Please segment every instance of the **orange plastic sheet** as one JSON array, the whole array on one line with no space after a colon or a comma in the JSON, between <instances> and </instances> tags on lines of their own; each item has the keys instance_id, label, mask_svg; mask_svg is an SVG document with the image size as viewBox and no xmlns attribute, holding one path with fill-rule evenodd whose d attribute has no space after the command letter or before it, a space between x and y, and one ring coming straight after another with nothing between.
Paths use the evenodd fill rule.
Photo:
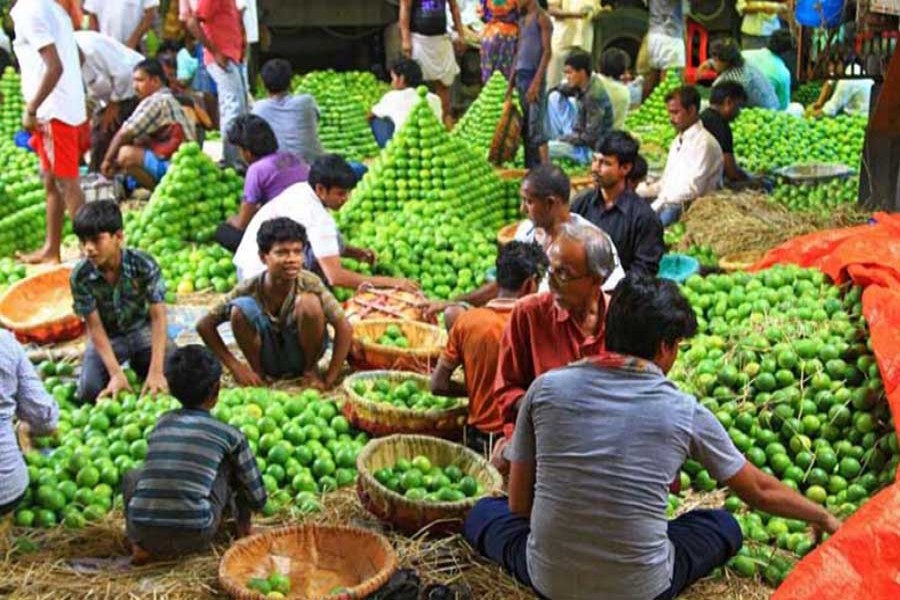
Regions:
<instances>
[{"instance_id":1,"label":"orange plastic sheet","mask_svg":"<svg viewBox=\"0 0 900 600\"><path fill-rule=\"evenodd\" d=\"M880 369L896 429L900 436L900 215L877 213L874 217L876 224L814 233L793 239L770 251L752 270L758 270L780 263L791 263L820 269L836 282L852 281L865 288L862 297L863 313L868 323L873 352ZM875 496L850 518L835 535L803 559L773 595L773 600L851 600L900 599L900 483L895 483Z\"/></svg>"}]
</instances>

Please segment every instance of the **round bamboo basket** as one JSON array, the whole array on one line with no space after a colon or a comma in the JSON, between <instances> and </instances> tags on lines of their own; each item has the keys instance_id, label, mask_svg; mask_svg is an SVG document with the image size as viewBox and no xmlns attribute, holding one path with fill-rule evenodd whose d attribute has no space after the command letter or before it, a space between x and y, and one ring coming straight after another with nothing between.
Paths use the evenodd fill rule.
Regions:
<instances>
[{"instance_id":1,"label":"round bamboo basket","mask_svg":"<svg viewBox=\"0 0 900 600\"><path fill-rule=\"evenodd\" d=\"M414 321L379 319L373 319L353 323L354 340L359 350L358 356L353 365L365 370L378 369L392 369L428 373L433 369L447 341L447 336L444 330L436 326ZM401 329L409 344L408 348L389 347L376 343L389 325L395 325Z\"/></svg>"},{"instance_id":2,"label":"round bamboo basket","mask_svg":"<svg viewBox=\"0 0 900 600\"><path fill-rule=\"evenodd\" d=\"M411 500L385 487L375 479L373 473L379 469L392 466L401 458L411 459L418 455L425 455L435 466L446 467L455 463L465 474L473 476L488 496L498 494L503 482L500 473L477 453L461 445L437 438L418 435L393 435L388 437L371 440L357 456L357 492L362 505L376 517L409 534L415 533L427 527L429 532L435 534L452 534L460 531L468 513L480 498L468 498L454 502L428 502Z\"/></svg>"},{"instance_id":3,"label":"round bamboo basket","mask_svg":"<svg viewBox=\"0 0 900 600\"><path fill-rule=\"evenodd\" d=\"M394 434L415 434L430 435L453 440L460 440L468 413L468 401L464 398L459 406L445 410L418 411L394 406L384 402L372 401L355 392L353 388L358 381L366 382L381 378L397 381L415 379L420 389L429 390L429 380L425 376L409 372L380 370L356 373L346 378L342 384L348 397L342 408L343 414L353 426L362 429L375 436L384 436Z\"/></svg>"},{"instance_id":4,"label":"round bamboo basket","mask_svg":"<svg viewBox=\"0 0 900 600\"><path fill-rule=\"evenodd\" d=\"M307 524L276 529L239 540L224 554L219 566L219 580L230 596L240 600L262 600L266 596L245 586L254 577L266 578L275 571L290 578L291 590L286 598L299 599L357 600L367 597L385 584L397 568L397 556L387 539L372 531L350 527Z\"/></svg>"},{"instance_id":5,"label":"round bamboo basket","mask_svg":"<svg viewBox=\"0 0 900 600\"><path fill-rule=\"evenodd\" d=\"M522 179L527 174L528 170L523 168L506 168L496 167L495 170L496 174L503 180L513 180Z\"/></svg>"},{"instance_id":6,"label":"round bamboo basket","mask_svg":"<svg viewBox=\"0 0 900 600\"><path fill-rule=\"evenodd\" d=\"M13 332L20 341L43 344L74 339L80 336L84 330L84 324L81 318L74 314L72 306L73 302L69 280L71 273L71 267L60 266L26 278L12 285L0 299L0 324Z\"/></svg>"},{"instance_id":7,"label":"round bamboo basket","mask_svg":"<svg viewBox=\"0 0 900 600\"><path fill-rule=\"evenodd\" d=\"M501 246L505 245L514 240L516 232L518 229L520 222L515 222L502 227L497 234L497 243Z\"/></svg>"}]
</instances>

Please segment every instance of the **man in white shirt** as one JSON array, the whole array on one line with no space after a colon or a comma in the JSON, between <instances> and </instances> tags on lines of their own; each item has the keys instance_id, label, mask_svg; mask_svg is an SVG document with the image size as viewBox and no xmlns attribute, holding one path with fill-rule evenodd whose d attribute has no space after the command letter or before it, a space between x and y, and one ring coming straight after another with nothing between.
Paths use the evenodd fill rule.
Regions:
<instances>
[{"instance_id":1,"label":"man in white shirt","mask_svg":"<svg viewBox=\"0 0 900 600\"><path fill-rule=\"evenodd\" d=\"M392 137L394 132L402 128L412 110L419 100L417 89L424 82L421 67L415 60L408 58L400 58L390 66L391 84L391 91L387 92L371 110L370 119L373 133L379 146L383 148ZM443 122L443 112L440 98L436 95L429 92L426 99L438 120Z\"/></svg>"},{"instance_id":2,"label":"man in white shirt","mask_svg":"<svg viewBox=\"0 0 900 600\"><path fill-rule=\"evenodd\" d=\"M35 252L19 258L30 263L59 262L64 209L68 209L71 219L84 201L79 184L80 127L86 122L85 98L78 53L71 21L65 11L54 0L17 1L10 12L15 28L14 49L21 68L22 93L26 101L26 111L22 118L23 128L33 134L31 143L39 155L46 194L46 226L47 236L44 246Z\"/></svg>"},{"instance_id":3,"label":"man in white shirt","mask_svg":"<svg viewBox=\"0 0 900 600\"><path fill-rule=\"evenodd\" d=\"M90 29L94 30L114 38L132 49L137 49L143 37L151 28L156 17L159 0L85 0L83 7L84 12L89 16Z\"/></svg>"},{"instance_id":4,"label":"man in white shirt","mask_svg":"<svg viewBox=\"0 0 900 600\"><path fill-rule=\"evenodd\" d=\"M670 120L678 134L671 144L666 164L661 179L652 184L641 183L636 190L639 195L648 198L655 198L652 206L659 215L664 227L676 222L687 207L693 200L716 189L721 183L724 163L722 150L715 138L704 128L699 118L700 94L693 86L684 86L671 91L665 98Z\"/></svg>"},{"instance_id":5,"label":"man in white shirt","mask_svg":"<svg viewBox=\"0 0 900 600\"><path fill-rule=\"evenodd\" d=\"M342 256L374 264L376 258L373 250L344 246L334 219L329 210L338 211L346 201L357 180L356 174L346 161L338 155L328 154L316 159L310 170L308 181L292 185L260 208L248 224L233 261L241 281L254 277L265 270L256 243L257 233L263 222L279 217L287 217L305 227L308 238L304 268L317 274L331 287L344 287L354 289L366 282L378 287L396 287L412 291L418 287L409 280L390 277L363 275L344 268L340 261Z\"/></svg>"},{"instance_id":6,"label":"man in white shirt","mask_svg":"<svg viewBox=\"0 0 900 600\"><path fill-rule=\"evenodd\" d=\"M84 30L73 33L78 46L82 70L82 76L89 99L95 103L95 109L91 119L91 156L90 169L93 173L98 171L112 137L121 125L133 112L139 101L133 88L132 75L134 67L143 60L144 56L111 37L91 30Z\"/></svg>"},{"instance_id":7,"label":"man in white shirt","mask_svg":"<svg viewBox=\"0 0 900 600\"><path fill-rule=\"evenodd\" d=\"M825 116L834 117L841 113L849 115L868 116L870 107L871 91L875 81L867 79L856 79L830 80L824 85L818 101L814 104L812 112L813 116L818 117Z\"/></svg>"}]
</instances>

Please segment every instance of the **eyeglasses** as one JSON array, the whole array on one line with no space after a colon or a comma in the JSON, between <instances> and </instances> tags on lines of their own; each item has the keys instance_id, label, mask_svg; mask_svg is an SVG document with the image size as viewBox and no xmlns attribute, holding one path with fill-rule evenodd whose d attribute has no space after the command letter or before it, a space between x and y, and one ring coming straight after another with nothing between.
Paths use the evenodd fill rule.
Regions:
<instances>
[{"instance_id":1,"label":"eyeglasses","mask_svg":"<svg viewBox=\"0 0 900 600\"><path fill-rule=\"evenodd\" d=\"M568 284L582 279L592 277L589 273L576 276L568 274L564 272L561 273L550 267L546 271L549 279L556 284Z\"/></svg>"}]
</instances>

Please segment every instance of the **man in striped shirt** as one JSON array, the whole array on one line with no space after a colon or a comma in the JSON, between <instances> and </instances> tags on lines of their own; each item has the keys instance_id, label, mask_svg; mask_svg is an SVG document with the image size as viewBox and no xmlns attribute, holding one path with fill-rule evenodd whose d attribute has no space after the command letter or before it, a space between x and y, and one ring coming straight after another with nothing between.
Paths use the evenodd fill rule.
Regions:
<instances>
[{"instance_id":1,"label":"man in striped shirt","mask_svg":"<svg viewBox=\"0 0 900 600\"><path fill-rule=\"evenodd\" d=\"M132 560L137 565L157 557L171 557L198 551L207 547L221 527L225 510L229 510L237 522L237 537L251 533L251 512L261 510L267 501L267 496L255 459L243 434L234 428L215 419L208 413L218 399L222 366L213 354L201 345L190 345L175 351L167 361L165 369L171 392L181 403L184 408L164 414L150 435L148 454L143 468L127 472L123 479L123 493L126 510L126 534L132 545Z\"/></svg>"}]
</instances>

